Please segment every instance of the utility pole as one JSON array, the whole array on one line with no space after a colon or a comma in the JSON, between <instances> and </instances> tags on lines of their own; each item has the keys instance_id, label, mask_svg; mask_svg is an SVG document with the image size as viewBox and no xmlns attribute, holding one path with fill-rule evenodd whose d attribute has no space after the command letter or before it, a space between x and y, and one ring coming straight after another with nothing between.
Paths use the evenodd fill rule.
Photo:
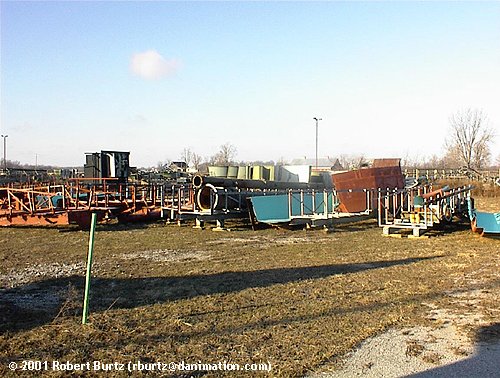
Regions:
<instances>
[{"instance_id":1,"label":"utility pole","mask_svg":"<svg viewBox=\"0 0 500 378\"><path fill-rule=\"evenodd\" d=\"M315 153L316 161L316 170L318 167L318 123L323 119L321 118L314 117L313 119L316 121L316 155Z\"/></svg>"},{"instance_id":2,"label":"utility pole","mask_svg":"<svg viewBox=\"0 0 500 378\"><path fill-rule=\"evenodd\" d=\"M5 173L7 169L6 151L6 137L7 139L8 135L1 135L1 136L3 139L3 152L4 168Z\"/></svg>"}]
</instances>

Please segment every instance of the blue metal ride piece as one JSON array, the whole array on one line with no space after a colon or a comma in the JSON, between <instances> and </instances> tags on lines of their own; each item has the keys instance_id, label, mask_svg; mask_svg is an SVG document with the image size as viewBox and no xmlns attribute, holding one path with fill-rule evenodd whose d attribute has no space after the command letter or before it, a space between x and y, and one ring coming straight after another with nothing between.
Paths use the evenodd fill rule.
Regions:
<instances>
[{"instance_id":1,"label":"blue metal ride piece","mask_svg":"<svg viewBox=\"0 0 500 378\"><path fill-rule=\"evenodd\" d=\"M62 206L62 201L63 199L62 195L55 195L51 196L43 195L38 195L34 198L36 198L36 206L39 207L49 207L49 201L53 202L52 203L52 207L57 208L61 208Z\"/></svg>"},{"instance_id":2,"label":"blue metal ride piece","mask_svg":"<svg viewBox=\"0 0 500 378\"><path fill-rule=\"evenodd\" d=\"M326 219L330 219L338 203L332 191L309 192L303 191L291 191L285 194L257 196L253 196L249 198L257 221L270 224L284 223L288 223L295 219L309 219L313 220Z\"/></svg>"},{"instance_id":3,"label":"blue metal ride piece","mask_svg":"<svg viewBox=\"0 0 500 378\"><path fill-rule=\"evenodd\" d=\"M491 213L481 212L475 211L476 219L476 227L482 229L484 233L489 234L500 234L500 213Z\"/></svg>"},{"instance_id":4,"label":"blue metal ride piece","mask_svg":"<svg viewBox=\"0 0 500 378\"><path fill-rule=\"evenodd\" d=\"M289 210L289 198L287 194L281 195L259 196L251 197L250 199L257 221L265 223L282 223L291 221Z\"/></svg>"},{"instance_id":5,"label":"blue metal ride piece","mask_svg":"<svg viewBox=\"0 0 500 378\"><path fill-rule=\"evenodd\" d=\"M472 202L470 198L468 198L468 205L469 215L471 222L475 222L475 227L482 230L482 233L487 234L500 234L500 212L496 213L480 212L473 208Z\"/></svg>"}]
</instances>

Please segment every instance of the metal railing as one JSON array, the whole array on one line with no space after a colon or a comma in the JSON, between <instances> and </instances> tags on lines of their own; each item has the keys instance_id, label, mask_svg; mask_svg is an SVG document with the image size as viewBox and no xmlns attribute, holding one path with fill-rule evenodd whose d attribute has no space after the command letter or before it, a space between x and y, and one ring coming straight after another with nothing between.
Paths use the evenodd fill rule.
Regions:
<instances>
[{"instance_id":1,"label":"metal railing","mask_svg":"<svg viewBox=\"0 0 500 378\"><path fill-rule=\"evenodd\" d=\"M388 191L386 194L379 192L378 200L379 204L378 213L378 225L387 229L394 228L423 229L422 230L434 227L437 223L450 222L454 216L464 213L467 208L467 198L473 188L472 186L467 186L450 189L447 187L433 191L431 185L426 185L409 189Z\"/></svg>"}]
</instances>

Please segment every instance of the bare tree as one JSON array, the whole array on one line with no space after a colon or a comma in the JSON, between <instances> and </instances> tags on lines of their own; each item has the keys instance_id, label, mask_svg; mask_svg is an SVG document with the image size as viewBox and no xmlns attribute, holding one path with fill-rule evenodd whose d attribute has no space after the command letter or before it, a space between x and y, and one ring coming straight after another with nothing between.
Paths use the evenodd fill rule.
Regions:
<instances>
[{"instance_id":1,"label":"bare tree","mask_svg":"<svg viewBox=\"0 0 500 378\"><path fill-rule=\"evenodd\" d=\"M211 162L213 164L223 165L227 165L229 164L233 161L237 151L235 146L228 142L222 145L221 145L219 150L213 157L212 155Z\"/></svg>"},{"instance_id":2,"label":"bare tree","mask_svg":"<svg viewBox=\"0 0 500 378\"><path fill-rule=\"evenodd\" d=\"M165 171L170 164L171 164L171 160L169 159L167 159L163 161L158 161L156 166L155 168L159 171Z\"/></svg>"},{"instance_id":3,"label":"bare tree","mask_svg":"<svg viewBox=\"0 0 500 378\"><path fill-rule=\"evenodd\" d=\"M401 165L402 167L411 168L421 168L421 167L424 163L424 159L417 154L413 155L411 155L407 152L401 161Z\"/></svg>"},{"instance_id":4,"label":"bare tree","mask_svg":"<svg viewBox=\"0 0 500 378\"><path fill-rule=\"evenodd\" d=\"M338 159L343 168L350 170L355 169L357 169L367 164L365 157L362 155L350 155L342 154Z\"/></svg>"},{"instance_id":5,"label":"bare tree","mask_svg":"<svg viewBox=\"0 0 500 378\"><path fill-rule=\"evenodd\" d=\"M443 158L445 168L459 168L463 166L464 165L463 161L460 157L460 153L458 149L458 146L447 146L446 149L445 154Z\"/></svg>"},{"instance_id":6,"label":"bare tree","mask_svg":"<svg viewBox=\"0 0 500 378\"><path fill-rule=\"evenodd\" d=\"M198 171L202 162L203 159L202 156L195 153L192 153L191 158L191 162L193 167Z\"/></svg>"},{"instance_id":7,"label":"bare tree","mask_svg":"<svg viewBox=\"0 0 500 378\"><path fill-rule=\"evenodd\" d=\"M180 159L185 162L187 166L189 166L191 162L193 153L192 152L190 148L184 148L182 152L181 153Z\"/></svg>"},{"instance_id":8,"label":"bare tree","mask_svg":"<svg viewBox=\"0 0 500 378\"><path fill-rule=\"evenodd\" d=\"M450 117L450 134L446 144L447 156L450 158L455 158L468 168L481 168L488 163L490 156L490 148L489 146L493 139L494 135L492 130L486 127L487 118L480 109L468 109L464 111L458 111Z\"/></svg>"},{"instance_id":9,"label":"bare tree","mask_svg":"<svg viewBox=\"0 0 500 378\"><path fill-rule=\"evenodd\" d=\"M430 156L425 158L420 168L417 165L417 168L428 169L442 169L446 168L446 162L444 158L440 156L434 154Z\"/></svg>"}]
</instances>

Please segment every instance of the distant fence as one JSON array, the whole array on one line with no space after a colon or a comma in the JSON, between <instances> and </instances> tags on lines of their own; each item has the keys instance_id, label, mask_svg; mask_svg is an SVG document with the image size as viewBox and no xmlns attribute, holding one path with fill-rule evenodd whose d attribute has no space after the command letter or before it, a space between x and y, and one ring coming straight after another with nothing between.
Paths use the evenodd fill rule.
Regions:
<instances>
[{"instance_id":1,"label":"distant fence","mask_svg":"<svg viewBox=\"0 0 500 378\"><path fill-rule=\"evenodd\" d=\"M6 169L0 169L0 186L4 186L11 183L27 183L48 182L52 182L82 177L83 173L80 170L71 168L51 169L41 169L19 168L8 168Z\"/></svg>"},{"instance_id":2,"label":"distant fence","mask_svg":"<svg viewBox=\"0 0 500 378\"><path fill-rule=\"evenodd\" d=\"M496 170L481 170L479 171L464 167L463 168L449 169L430 169L408 168L403 169L404 176L408 178L412 177L415 178L420 178L424 177L428 180L453 179L467 179L486 182L498 182L500 175L500 169Z\"/></svg>"}]
</instances>

